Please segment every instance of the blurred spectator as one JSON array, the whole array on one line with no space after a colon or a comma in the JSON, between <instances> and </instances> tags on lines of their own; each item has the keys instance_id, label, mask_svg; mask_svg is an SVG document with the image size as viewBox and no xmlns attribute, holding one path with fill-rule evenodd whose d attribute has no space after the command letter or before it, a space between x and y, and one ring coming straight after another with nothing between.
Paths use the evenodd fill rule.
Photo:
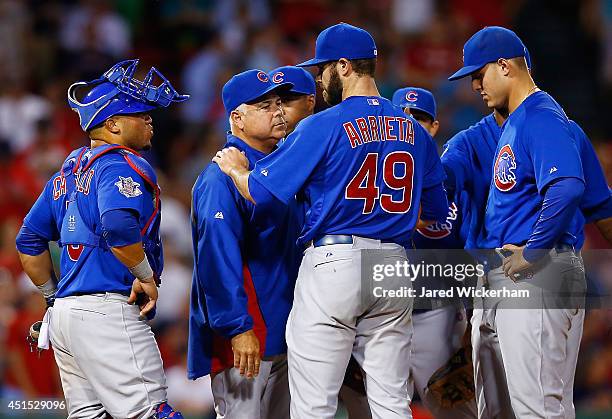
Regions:
<instances>
[{"instance_id":1,"label":"blurred spectator","mask_svg":"<svg viewBox=\"0 0 612 419\"><path fill-rule=\"evenodd\" d=\"M435 13L435 0L394 0L392 3L390 14L394 29L401 34L412 34L425 32L428 26L430 25Z\"/></svg>"},{"instance_id":2,"label":"blurred spectator","mask_svg":"<svg viewBox=\"0 0 612 419\"><path fill-rule=\"evenodd\" d=\"M216 98L216 91L215 87L222 63L224 50L216 32L204 32L201 36L201 41L202 45L199 51L185 64L182 75L181 80L184 90L191 95L191 99L181 106L181 112L184 121L191 124L201 124L210 120L210 114L211 108Z\"/></svg>"},{"instance_id":3,"label":"blurred spectator","mask_svg":"<svg viewBox=\"0 0 612 419\"><path fill-rule=\"evenodd\" d=\"M27 90L22 77L18 77L11 80L4 80L4 86L6 89L0 97L0 142L9 143L12 152L21 152L33 143L37 121L48 118L51 110L50 105L46 99Z\"/></svg>"},{"instance_id":4,"label":"blurred spectator","mask_svg":"<svg viewBox=\"0 0 612 419\"><path fill-rule=\"evenodd\" d=\"M126 21L118 14L112 10L110 2L103 0L80 0L78 6L68 9L64 21L62 22L60 40L63 48L74 53L89 49L110 55L116 59L125 57L131 46L131 33Z\"/></svg>"}]
</instances>

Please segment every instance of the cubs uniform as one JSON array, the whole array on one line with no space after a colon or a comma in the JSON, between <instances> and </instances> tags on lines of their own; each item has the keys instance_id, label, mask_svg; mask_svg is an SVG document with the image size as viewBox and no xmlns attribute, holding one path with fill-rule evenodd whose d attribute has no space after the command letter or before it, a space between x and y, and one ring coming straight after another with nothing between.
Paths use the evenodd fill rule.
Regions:
<instances>
[{"instance_id":1,"label":"cubs uniform","mask_svg":"<svg viewBox=\"0 0 612 419\"><path fill-rule=\"evenodd\" d=\"M192 194L192 230L194 257L194 268L191 297L188 354L188 376L192 379L212 374L211 382L217 417L231 419L280 418L289 416L289 394L287 374L285 327L293 299L293 290L301 257L301 250L296 243L301 223L301 216L294 198L288 205L273 208L271 213L264 212L240 195L230 179L221 172L217 164L210 163L195 182ZM224 87L224 99L230 95L238 104L252 101L277 88L290 87L288 83L273 84L265 73L255 70L250 70L233 77ZM251 379L241 376L234 364L231 338L252 329L259 340L262 359L259 376ZM257 150L235 135L228 134L226 147L234 147L244 152L252 166L267 155ZM228 114L235 108L225 102Z\"/></svg>"},{"instance_id":2,"label":"cubs uniform","mask_svg":"<svg viewBox=\"0 0 612 419\"><path fill-rule=\"evenodd\" d=\"M435 418L476 418L476 405L473 397L467 400L463 400L452 407L443 406L431 393L428 387L428 383L434 372L446 364L462 345L467 326L467 314L460 300L448 298L416 298L413 313L413 335L409 384L410 398L416 390L425 405L432 413ZM469 204L466 194L459 194L450 205L446 219L423 228L417 228L413 237L414 247L418 249L460 249L464 247L465 240L461 233L463 228L461 208ZM411 111L417 110L425 113L435 120L436 116L436 105L434 96L428 90L414 87L406 87L396 91L393 96L393 103L403 109L407 108ZM412 285L417 290L423 288L435 289L445 287L444 278L417 278ZM435 251L420 250L415 253L428 263L450 263L446 259L437 260Z\"/></svg>"},{"instance_id":3,"label":"cubs uniform","mask_svg":"<svg viewBox=\"0 0 612 419\"><path fill-rule=\"evenodd\" d=\"M16 244L21 253L36 255L46 250L48 241L58 241L61 247L60 275L55 302L47 311L38 345L45 350L50 339L60 372L69 418L90 418L111 416L116 418L183 417L167 405L165 376L159 351L150 326L140 318L138 306L127 303L135 276L111 253L111 248L141 242L155 278L162 276L163 260L159 229L161 211L160 192L153 169L138 153L124 146L109 144L93 148L83 147L71 152L59 171L50 180L26 218ZM132 79L138 60L130 60L116 64L98 80L74 84L69 90L69 103L79 114L83 129L88 130L116 114L144 113L155 108L188 98L177 93L162 75L165 102L151 96L147 99L139 92L129 91L128 87L140 82L152 95L160 87ZM132 221L137 227L135 238L115 234L121 227L116 221ZM74 97L74 88L93 87L82 101ZM150 75L159 73L153 68ZM39 250L32 250L34 242Z\"/></svg>"},{"instance_id":4,"label":"cubs uniform","mask_svg":"<svg viewBox=\"0 0 612 419\"><path fill-rule=\"evenodd\" d=\"M422 211L428 219L440 220L446 217L446 198L441 185L444 175L433 141L420 125L380 96L350 96L335 106L303 120L277 151L257 162L249 176L248 189L257 205L288 204L297 193L305 197L306 217L298 242L307 248L300 268L287 329L291 418L333 418L336 410L337 397L351 352L364 370L368 397L373 418L410 417L408 394L406 390L412 330L410 314L412 302L409 298L375 298L361 280L368 272L361 272L362 258L371 257L375 262L392 264L406 260L404 247L410 243L423 190L436 190L435 200ZM375 58L375 43L367 32L346 24L339 24L326 29L317 38L316 58L300 65L316 65L342 58ZM391 278L386 285L395 289L410 282Z\"/></svg>"},{"instance_id":5,"label":"cubs uniform","mask_svg":"<svg viewBox=\"0 0 612 419\"><path fill-rule=\"evenodd\" d=\"M480 286L492 291L513 290L527 291L530 298L523 302L504 297L485 298L480 303L481 310L475 310L473 322L474 358L480 357L481 364L476 366L476 380L489 380L479 383L479 416L484 417L572 417L571 388L584 314L581 304L585 287L584 271L581 258L575 253L574 246L582 226L577 208L584 192L584 179L581 160L568 120L560 106L547 94L534 87L510 114L502 126L492 165L492 176L482 228L478 235L477 246L483 249L495 249L507 244L524 245L523 259L531 263L528 269L508 278L501 266L502 261L493 262ZM448 79L452 80L466 76L501 58L525 57L526 50L519 38L511 31L497 27L488 27L478 32L465 44L464 67ZM557 293L568 286L575 301L567 301L561 307L547 295L547 286ZM509 257L503 263L515 263ZM482 74L479 86L483 90ZM505 397L504 385L509 396Z\"/></svg>"}]
</instances>

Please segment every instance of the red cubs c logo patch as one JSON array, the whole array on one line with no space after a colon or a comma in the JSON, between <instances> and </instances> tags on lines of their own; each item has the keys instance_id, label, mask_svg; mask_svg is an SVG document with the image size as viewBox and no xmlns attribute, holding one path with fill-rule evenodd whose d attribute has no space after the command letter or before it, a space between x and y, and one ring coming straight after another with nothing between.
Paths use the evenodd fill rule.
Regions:
<instances>
[{"instance_id":1,"label":"red cubs c logo patch","mask_svg":"<svg viewBox=\"0 0 612 419\"><path fill-rule=\"evenodd\" d=\"M504 145L499 152L494 165L494 181L497 189L503 192L509 191L511 189L516 185L516 177L515 170L517 166L512 148L508 145Z\"/></svg>"},{"instance_id":2,"label":"red cubs c logo patch","mask_svg":"<svg viewBox=\"0 0 612 419\"><path fill-rule=\"evenodd\" d=\"M68 245L66 246L67 250L67 253L71 261L77 262L84 249L84 245Z\"/></svg>"},{"instance_id":3,"label":"red cubs c logo patch","mask_svg":"<svg viewBox=\"0 0 612 419\"><path fill-rule=\"evenodd\" d=\"M410 91L406 93L405 97L408 102L416 102L418 99L418 92L414 91Z\"/></svg>"},{"instance_id":4,"label":"red cubs c logo patch","mask_svg":"<svg viewBox=\"0 0 612 419\"><path fill-rule=\"evenodd\" d=\"M276 72L272 77L272 82L276 84L283 82L284 73L282 72Z\"/></svg>"},{"instance_id":5,"label":"red cubs c logo patch","mask_svg":"<svg viewBox=\"0 0 612 419\"><path fill-rule=\"evenodd\" d=\"M266 73L262 71L259 71L257 74L257 78L262 82L266 83L270 80L269 79Z\"/></svg>"}]
</instances>

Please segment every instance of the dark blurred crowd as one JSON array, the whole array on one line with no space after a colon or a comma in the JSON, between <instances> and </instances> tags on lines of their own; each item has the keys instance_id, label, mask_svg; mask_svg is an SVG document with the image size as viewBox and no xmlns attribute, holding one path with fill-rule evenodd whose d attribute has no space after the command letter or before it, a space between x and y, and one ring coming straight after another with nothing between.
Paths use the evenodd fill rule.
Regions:
<instances>
[{"instance_id":1,"label":"dark blurred crowd","mask_svg":"<svg viewBox=\"0 0 612 419\"><path fill-rule=\"evenodd\" d=\"M56 171L69 151L88 142L76 115L67 107L66 90L72 82L97 78L116 61L138 57L145 72L152 64L171 80L179 92L191 94L191 100L171 109L152 113L155 128L154 149L147 156L157 168L163 193L162 231L167 259L154 327L168 376L170 401L179 409L192 414L210 411L212 404L209 381L189 382L186 377L186 354L188 303L192 267L189 222L190 191L195 178L225 141L227 122L220 96L221 87L233 74L252 67L268 71L279 66L297 63L312 56L317 33L326 26L343 21L368 29L378 45L377 80L382 96L390 97L395 89L409 85L429 88L436 94L441 130L437 137L440 144L487 113L478 96L470 91L469 81L450 83L446 79L461 63L462 45L473 32L489 24L513 28L529 48L537 85L552 94L591 137L610 182L612 178L612 128L607 120L612 102L612 0L337 0L89 0L73 1L27 0L0 0L0 398L26 398L61 397L61 388L51 352L44 352L39 360L28 348L24 339L30 324L44 314L44 301L22 273L13 242L23 218L51 174ZM612 311L596 310L587 314L576 386L576 405L582 411L612 411ZM589 228L586 248L601 247L600 238Z\"/></svg>"}]
</instances>

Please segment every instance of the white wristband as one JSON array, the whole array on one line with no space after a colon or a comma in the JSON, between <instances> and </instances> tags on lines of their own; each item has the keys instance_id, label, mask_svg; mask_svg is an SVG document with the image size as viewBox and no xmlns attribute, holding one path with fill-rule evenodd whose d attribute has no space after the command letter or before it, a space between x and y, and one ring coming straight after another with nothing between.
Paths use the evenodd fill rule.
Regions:
<instances>
[{"instance_id":1,"label":"white wristband","mask_svg":"<svg viewBox=\"0 0 612 419\"><path fill-rule=\"evenodd\" d=\"M48 298L52 297L56 294L57 290L57 287L54 280L52 278L45 282L45 283L40 285L36 285L37 287L41 292L43 294L44 298Z\"/></svg>"},{"instance_id":2,"label":"white wristband","mask_svg":"<svg viewBox=\"0 0 612 419\"><path fill-rule=\"evenodd\" d=\"M153 271L150 265L146 256L145 256L143 260L138 264L130 268L128 268L131 273L138 279L142 282L152 282L150 281L146 281L153 277Z\"/></svg>"}]
</instances>

